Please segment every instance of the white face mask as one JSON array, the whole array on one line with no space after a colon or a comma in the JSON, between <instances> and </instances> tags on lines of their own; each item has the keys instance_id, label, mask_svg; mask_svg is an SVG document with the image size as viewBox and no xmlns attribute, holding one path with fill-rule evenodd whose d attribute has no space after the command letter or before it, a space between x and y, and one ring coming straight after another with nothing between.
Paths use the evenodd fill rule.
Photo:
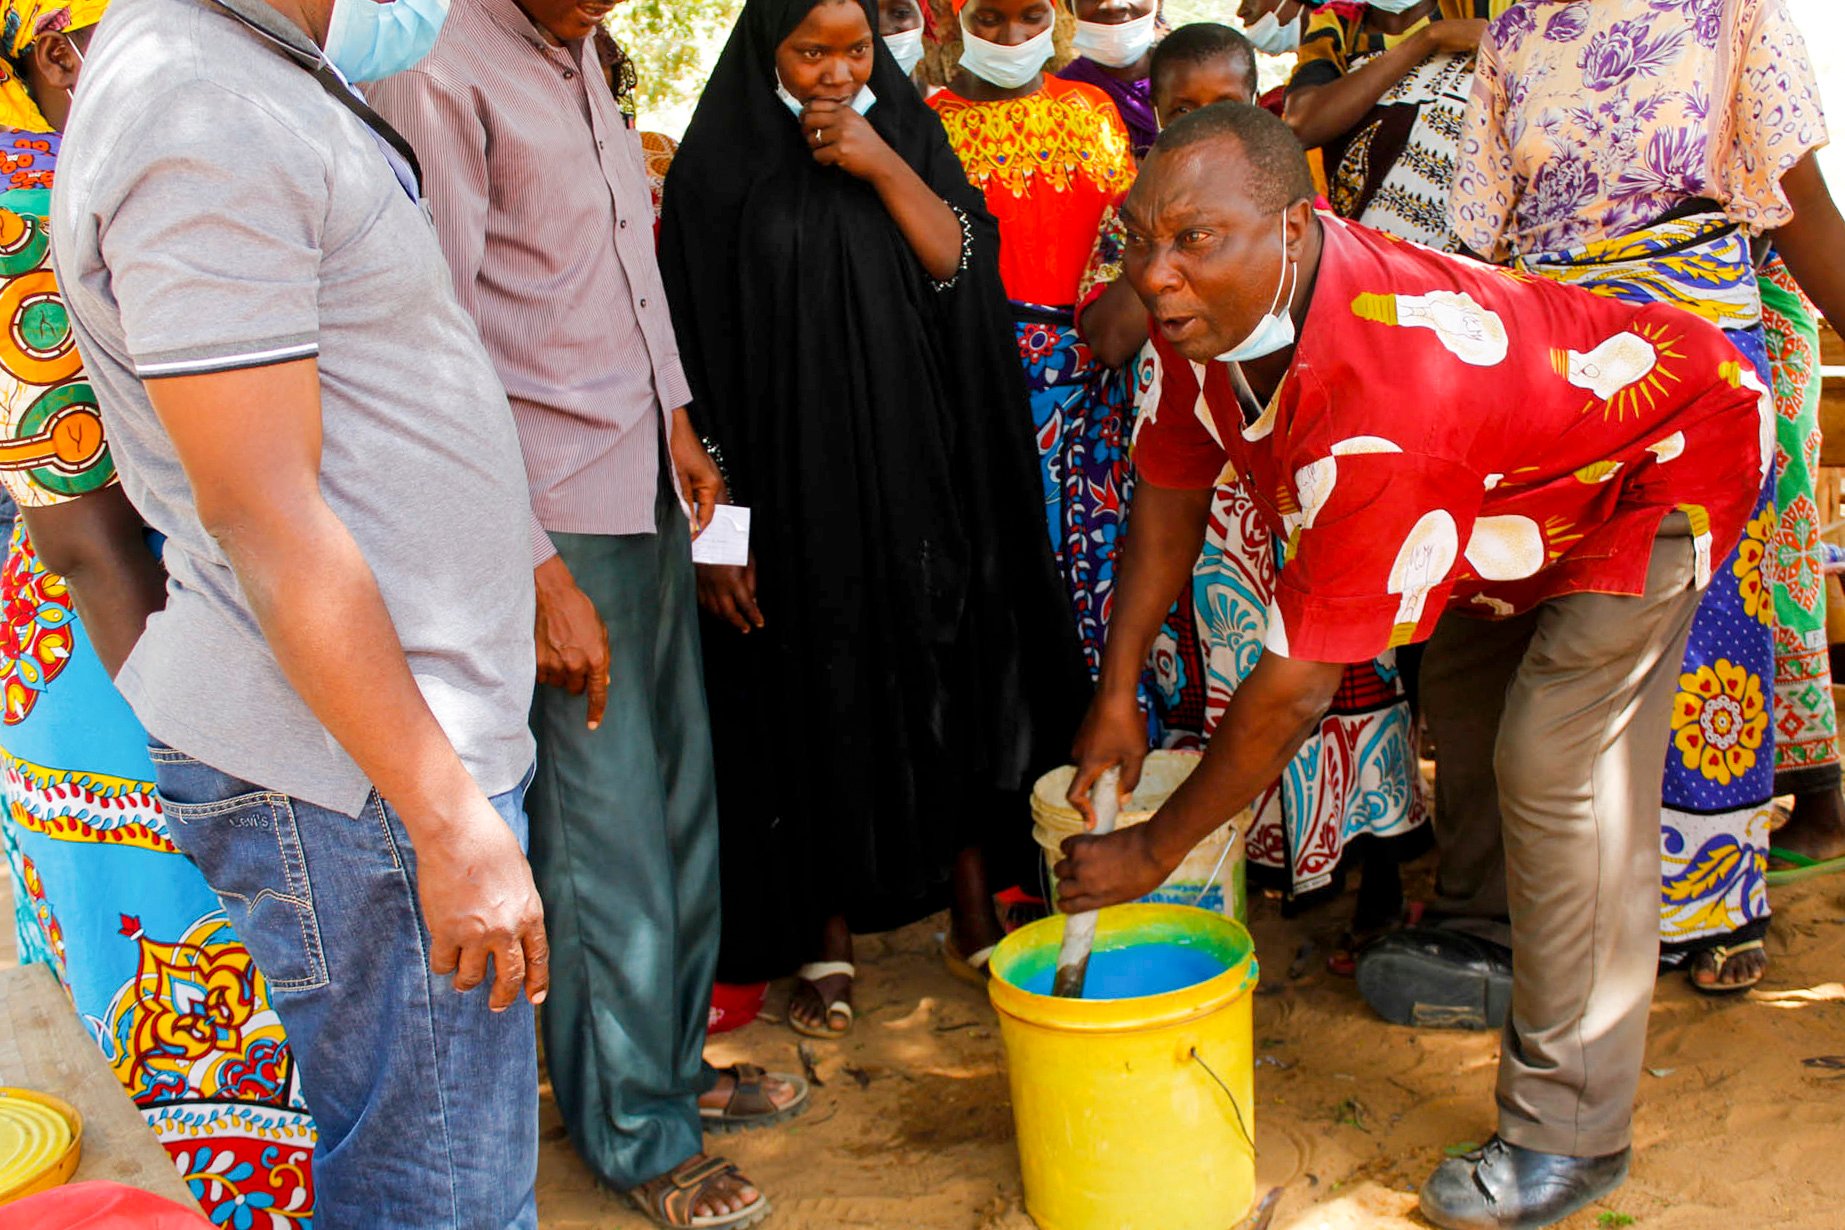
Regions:
<instances>
[{"instance_id":1,"label":"white face mask","mask_svg":"<svg viewBox=\"0 0 1845 1230\"><path fill-rule=\"evenodd\" d=\"M1284 24L1280 22L1274 11L1270 11L1245 29L1244 34L1258 50L1267 54L1277 55L1291 53L1298 49L1301 38L1301 19L1297 16L1295 20Z\"/></svg>"},{"instance_id":2,"label":"white face mask","mask_svg":"<svg viewBox=\"0 0 1845 1230\"><path fill-rule=\"evenodd\" d=\"M1399 14L1406 12L1418 6L1424 0L1367 0L1370 7L1386 13Z\"/></svg>"},{"instance_id":3,"label":"white face mask","mask_svg":"<svg viewBox=\"0 0 1845 1230\"><path fill-rule=\"evenodd\" d=\"M921 26L885 37L885 43L905 75L911 74L924 55L923 31Z\"/></svg>"},{"instance_id":4,"label":"white face mask","mask_svg":"<svg viewBox=\"0 0 1845 1230\"><path fill-rule=\"evenodd\" d=\"M776 95L794 116L798 118L805 111L805 105L788 90L776 73ZM877 101L875 94L868 84L861 87L850 103L851 108L861 116L865 115Z\"/></svg>"},{"instance_id":5,"label":"white face mask","mask_svg":"<svg viewBox=\"0 0 1845 1230\"><path fill-rule=\"evenodd\" d=\"M1218 356L1221 361L1239 363L1271 355L1293 344L1297 335L1291 312L1291 301L1298 278L1298 264L1289 261L1285 247L1285 213L1281 219L1283 245L1281 274L1278 280L1275 299L1270 309L1239 344ZM1287 291L1283 294L1282 283L1287 283Z\"/></svg>"},{"instance_id":6,"label":"white face mask","mask_svg":"<svg viewBox=\"0 0 1845 1230\"><path fill-rule=\"evenodd\" d=\"M1076 25L1073 47L1076 53L1106 67L1125 68L1138 63L1154 45L1157 12L1151 12L1143 17L1119 24L1108 24L1080 21Z\"/></svg>"},{"instance_id":7,"label":"white face mask","mask_svg":"<svg viewBox=\"0 0 1845 1230\"><path fill-rule=\"evenodd\" d=\"M1018 89L1031 84L1054 53L1053 27L1017 46L1004 46L984 39L967 28L963 22L964 44L959 65L975 76L1003 89Z\"/></svg>"}]
</instances>

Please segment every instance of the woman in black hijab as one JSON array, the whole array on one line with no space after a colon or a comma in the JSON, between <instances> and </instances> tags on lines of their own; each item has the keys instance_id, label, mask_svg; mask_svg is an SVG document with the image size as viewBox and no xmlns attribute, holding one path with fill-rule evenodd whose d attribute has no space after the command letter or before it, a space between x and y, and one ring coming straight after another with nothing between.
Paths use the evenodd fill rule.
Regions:
<instances>
[{"instance_id":1,"label":"woman in black hijab","mask_svg":"<svg viewBox=\"0 0 1845 1230\"><path fill-rule=\"evenodd\" d=\"M999 937L982 852L1017 847L1025 831L1022 793L1037 772L1063 760L1089 684L1044 528L1029 413L997 262L998 232L939 125L879 38L872 0L749 0L704 94L667 181L660 256L699 425L755 524L748 568L700 568L723 843L725 936L719 977L746 982L780 976L804 961L789 1017L800 1032L835 1037L851 1027L851 931L902 926L953 900L949 951L966 973Z\"/></svg>"}]
</instances>

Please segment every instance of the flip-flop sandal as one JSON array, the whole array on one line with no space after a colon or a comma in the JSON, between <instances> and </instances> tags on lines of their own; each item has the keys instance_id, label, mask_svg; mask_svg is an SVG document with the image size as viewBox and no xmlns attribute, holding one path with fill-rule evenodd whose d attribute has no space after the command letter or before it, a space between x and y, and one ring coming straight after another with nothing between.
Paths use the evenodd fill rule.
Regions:
<instances>
[{"instance_id":1,"label":"flip-flop sandal","mask_svg":"<svg viewBox=\"0 0 1845 1230\"><path fill-rule=\"evenodd\" d=\"M803 1024L789 1007L788 1023L795 1032L807 1037L826 1040L836 1040L844 1037L851 1031L855 1018L851 1000L840 998L827 1003L817 987L820 980L842 976L850 980L856 980L856 966L849 962L817 962L804 965L796 971L796 979L810 988L814 996L825 1005L826 1026L816 1027ZM834 1018L843 1018L843 1023L837 1028L833 1027Z\"/></svg>"},{"instance_id":2,"label":"flip-flop sandal","mask_svg":"<svg viewBox=\"0 0 1845 1230\"><path fill-rule=\"evenodd\" d=\"M1687 979L1695 991L1713 997L1725 997L1746 991L1760 983L1765 975L1766 966L1747 982L1703 984L1696 977L1699 959L1708 956L1715 958L1715 972L1720 980L1731 958L1750 952L1765 951L1765 946L1761 940L1750 940L1732 945L1713 945L1691 954L1686 960Z\"/></svg>"},{"instance_id":3,"label":"flip-flop sandal","mask_svg":"<svg viewBox=\"0 0 1845 1230\"><path fill-rule=\"evenodd\" d=\"M809 1085L802 1077L783 1073L767 1073L762 1067L740 1062L721 1072L733 1078L735 1083L729 1099L723 1107L700 1106L700 1116L705 1132L712 1134L723 1134L767 1127L787 1121L803 1113L809 1105ZM778 1106L764 1090L765 1078L785 1083L796 1091L794 1099L784 1106Z\"/></svg>"},{"instance_id":4,"label":"flip-flop sandal","mask_svg":"<svg viewBox=\"0 0 1845 1230\"><path fill-rule=\"evenodd\" d=\"M1790 865L1786 867L1767 871L1766 880L1769 885L1776 886L1817 878L1845 871L1845 856L1817 860L1795 851L1772 846L1768 852L1770 858Z\"/></svg>"},{"instance_id":5,"label":"flip-flop sandal","mask_svg":"<svg viewBox=\"0 0 1845 1230\"><path fill-rule=\"evenodd\" d=\"M762 1222L772 1209L767 1198L759 1193L757 1199L737 1213L701 1217L694 1212L700 1201L717 1182L728 1177L747 1182L733 1163L717 1157L693 1157L667 1173L625 1192L625 1197L656 1226L672 1230L742 1230Z\"/></svg>"},{"instance_id":6,"label":"flip-flop sandal","mask_svg":"<svg viewBox=\"0 0 1845 1230\"><path fill-rule=\"evenodd\" d=\"M944 963L951 976L972 986L985 989L990 979L990 959L998 945L990 945L970 954L962 954L951 936L944 938L942 949Z\"/></svg>"}]
</instances>

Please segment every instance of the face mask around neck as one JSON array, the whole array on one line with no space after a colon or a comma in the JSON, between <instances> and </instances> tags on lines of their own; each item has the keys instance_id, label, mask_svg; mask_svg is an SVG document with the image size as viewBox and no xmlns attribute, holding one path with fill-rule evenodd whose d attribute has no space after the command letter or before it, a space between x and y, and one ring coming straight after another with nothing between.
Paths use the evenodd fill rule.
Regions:
<instances>
[{"instance_id":1,"label":"face mask around neck","mask_svg":"<svg viewBox=\"0 0 1845 1230\"><path fill-rule=\"evenodd\" d=\"M923 30L920 26L913 29L897 33L884 38L885 43L902 70L907 75L912 73L924 54Z\"/></svg>"},{"instance_id":2,"label":"face mask around neck","mask_svg":"<svg viewBox=\"0 0 1845 1230\"><path fill-rule=\"evenodd\" d=\"M1052 27L1017 46L1005 46L985 40L967 28L964 21L963 28L964 38L960 66L975 76L1003 89L1018 89L1030 84L1038 75L1054 51Z\"/></svg>"},{"instance_id":3,"label":"face mask around neck","mask_svg":"<svg viewBox=\"0 0 1845 1230\"><path fill-rule=\"evenodd\" d=\"M1282 24L1274 11L1270 11L1246 28L1244 34L1259 51L1273 55L1292 53L1298 49L1301 38L1301 19L1298 15L1294 21Z\"/></svg>"},{"instance_id":4,"label":"face mask around neck","mask_svg":"<svg viewBox=\"0 0 1845 1230\"><path fill-rule=\"evenodd\" d=\"M1283 244L1282 267L1276 289L1276 295L1270 309L1239 344L1218 356L1221 361L1239 363L1271 355L1292 345L1296 337L1295 325L1291 312L1291 301L1298 279L1298 263L1289 261L1285 246L1285 213L1281 220Z\"/></svg>"},{"instance_id":5,"label":"face mask around neck","mask_svg":"<svg viewBox=\"0 0 1845 1230\"><path fill-rule=\"evenodd\" d=\"M412 67L426 56L435 44L449 10L449 0L334 0L324 50L325 58L350 82L361 83L379 80Z\"/></svg>"},{"instance_id":6,"label":"face mask around neck","mask_svg":"<svg viewBox=\"0 0 1845 1230\"><path fill-rule=\"evenodd\" d=\"M805 105L786 88L776 72L776 96L797 119L805 111ZM851 108L861 116L865 115L877 101L876 96L868 84L861 87L850 103Z\"/></svg>"},{"instance_id":7,"label":"face mask around neck","mask_svg":"<svg viewBox=\"0 0 1845 1230\"><path fill-rule=\"evenodd\" d=\"M1118 25L1077 21L1073 47L1076 53L1106 67L1126 68L1138 63L1154 45L1158 12L1151 12L1142 17Z\"/></svg>"}]
</instances>

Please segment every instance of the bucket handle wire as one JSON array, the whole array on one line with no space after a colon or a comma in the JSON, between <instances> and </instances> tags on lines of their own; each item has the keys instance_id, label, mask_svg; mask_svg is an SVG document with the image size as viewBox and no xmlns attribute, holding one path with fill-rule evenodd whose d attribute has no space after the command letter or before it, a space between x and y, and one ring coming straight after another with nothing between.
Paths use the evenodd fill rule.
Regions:
<instances>
[{"instance_id":1,"label":"bucket handle wire","mask_svg":"<svg viewBox=\"0 0 1845 1230\"><path fill-rule=\"evenodd\" d=\"M1256 1146L1248 1129L1242 1112L1235 1096L1228 1086L1198 1053L1196 1047L1191 1047L1188 1056L1203 1069L1225 1094L1231 1105L1239 1132L1247 1146L1252 1158L1256 1156Z\"/></svg>"},{"instance_id":2,"label":"bucket handle wire","mask_svg":"<svg viewBox=\"0 0 1845 1230\"><path fill-rule=\"evenodd\" d=\"M1230 853L1242 841L1242 834L1234 829L1223 850L1210 876L1191 904L1195 907L1200 906L1213 887L1217 887L1218 878Z\"/></svg>"}]
</instances>

